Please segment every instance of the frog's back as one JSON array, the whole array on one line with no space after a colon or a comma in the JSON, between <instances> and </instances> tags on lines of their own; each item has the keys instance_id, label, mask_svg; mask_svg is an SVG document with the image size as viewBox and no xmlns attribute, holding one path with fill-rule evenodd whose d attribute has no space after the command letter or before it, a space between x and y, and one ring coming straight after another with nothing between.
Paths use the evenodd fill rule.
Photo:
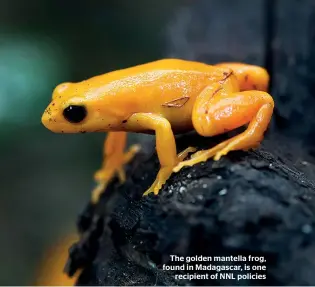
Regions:
<instances>
[{"instance_id":1,"label":"frog's back","mask_svg":"<svg viewBox=\"0 0 315 287\"><path fill-rule=\"evenodd\" d=\"M144 70L150 72L148 71L159 70L167 70L188 71L186 72L193 71L198 72L211 73L213 70L213 66L203 63L192 61L177 59L161 59L163 60L158 60L153 62L141 65L134 67L135 69L143 72Z\"/></svg>"},{"instance_id":2,"label":"frog's back","mask_svg":"<svg viewBox=\"0 0 315 287\"><path fill-rule=\"evenodd\" d=\"M178 130L184 127L191 128L191 115L194 102L196 97L209 83L213 81L213 76L219 68L202 63L177 59L164 59L120 70L115 71L99 76L90 79L79 84L86 88L92 87L90 98L102 99L128 106L129 111L132 106L133 112L148 112L162 115L171 122L172 126Z\"/></svg>"},{"instance_id":3,"label":"frog's back","mask_svg":"<svg viewBox=\"0 0 315 287\"><path fill-rule=\"evenodd\" d=\"M190 73L188 72L197 72L201 74L209 74L213 72L215 67L202 63L177 59L163 59L152 62L139 65L132 67L110 72L109 73L91 78L89 81L97 82L102 85L115 81L137 76L137 75L152 74L152 73L159 74L165 74L169 73L173 71Z\"/></svg>"}]
</instances>

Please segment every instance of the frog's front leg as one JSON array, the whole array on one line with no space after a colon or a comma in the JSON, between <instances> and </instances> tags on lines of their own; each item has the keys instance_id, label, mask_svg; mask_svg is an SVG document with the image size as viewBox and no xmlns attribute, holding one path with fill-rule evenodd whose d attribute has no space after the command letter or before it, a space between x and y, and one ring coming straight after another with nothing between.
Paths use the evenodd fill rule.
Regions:
<instances>
[{"instance_id":1,"label":"frog's front leg","mask_svg":"<svg viewBox=\"0 0 315 287\"><path fill-rule=\"evenodd\" d=\"M104 154L103 161L101 169L96 172L94 176L97 183L96 188L92 192L92 203L96 204L101 194L106 188L109 183L114 177L117 173L119 179L121 183L124 183L126 178L124 169L124 165L128 163L140 149L140 145L132 145L127 152L124 152L126 144L127 132L109 132L105 140L104 145Z\"/></svg>"},{"instance_id":2,"label":"frog's front leg","mask_svg":"<svg viewBox=\"0 0 315 287\"><path fill-rule=\"evenodd\" d=\"M172 130L169 121L161 116L153 114L147 113L137 113L128 118L128 125L131 127L136 127L145 130L154 130L156 137L156 146L157 154L161 166L155 181L147 191L142 195L148 195L149 193L153 193L157 195L162 186L169 178L173 172L173 168L188 155L189 152L194 152L195 148L190 147L186 149L182 152L177 155L176 146L174 135Z\"/></svg>"},{"instance_id":3,"label":"frog's front leg","mask_svg":"<svg viewBox=\"0 0 315 287\"><path fill-rule=\"evenodd\" d=\"M274 102L271 96L266 92L254 90L250 91L232 92L231 87L222 85L215 88L211 87L207 88L200 94L196 100L193 112L193 124L196 130L200 135L207 136L211 136L218 135L237 128L249 123L247 129L242 133L223 142L208 150L199 151L192 155L191 159L180 163L174 168L174 172L178 172L182 168L186 166L192 166L198 163L203 162L210 158L214 157L214 160L218 160L224 155L233 150L246 150L257 147L260 143L268 126L272 116L274 106Z\"/></svg>"}]
</instances>

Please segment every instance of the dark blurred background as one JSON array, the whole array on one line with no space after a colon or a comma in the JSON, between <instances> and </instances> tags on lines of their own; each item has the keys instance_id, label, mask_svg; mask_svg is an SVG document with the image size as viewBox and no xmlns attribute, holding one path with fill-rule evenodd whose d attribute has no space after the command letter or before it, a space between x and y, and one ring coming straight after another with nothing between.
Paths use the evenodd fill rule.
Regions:
<instances>
[{"instance_id":1,"label":"dark blurred background","mask_svg":"<svg viewBox=\"0 0 315 287\"><path fill-rule=\"evenodd\" d=\"M271 131L289 136L289 140L299 141L310 154L314 154L312 147L314 143L313 131L315 98L313 94L315 73L315 5L313 0L298 1L270 0L172 0L149 1L139 0L128 1L118 0L101 1L21 0L0 0L0 157L1 181L0 204L0 285L24 285L33 283L46 250L54 245L56 241L75 231L75 222L78 214L88 201L93 184L92 173L100 166L104 134L59 135L51 133L41 125L40 118L51 97L52 90L57 84L67 81L78 81L113 70L167 57L173 57L203 61L209 63L223 61L241 61L265 66L271 74L271 88L277 104Z\"/></svg>"}]
</instances>

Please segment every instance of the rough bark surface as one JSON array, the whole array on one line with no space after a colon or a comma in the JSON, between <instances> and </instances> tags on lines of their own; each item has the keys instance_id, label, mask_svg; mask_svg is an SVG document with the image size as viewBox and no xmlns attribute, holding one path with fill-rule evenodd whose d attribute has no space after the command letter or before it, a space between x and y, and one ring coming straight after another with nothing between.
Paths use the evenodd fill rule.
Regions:
<instances>
[{"instance_id":1,"label":"rough bark surface","mask_svg":"<svg viewBox=\"0 0 315 287\"><path fill-rule=\"evenodd\" d=\"M232 152L217 162L211 160L180 171L169 179L158 196L142 197L142 193L153 181L158 170L158 161L152 144L152 151L143 150L127 168L128 181L122 186L115 180L96 207L88 206L79 219L78 226L81 233L81 240L71 248L70 257L66 268L69 274L83 267L83 271L78 281L78 285L293 285L315 285L315 237L314 226L315 194L314 183L307 178L314 176L315 169L311 162L301 160L306 157L298 146L288 145L286 139L273 139L273 141L266 140L258 150L246 152ZM182 256L193 256L197 254L207 256L252 255L266 257L267 280L190 280L175 280L174 273L161 270L162 264L170 264L170 254ZM208 139L192 134L180 137L177 141L178 151L190 145L208 148L223 138Z\"/></svg>"}]
</instances>

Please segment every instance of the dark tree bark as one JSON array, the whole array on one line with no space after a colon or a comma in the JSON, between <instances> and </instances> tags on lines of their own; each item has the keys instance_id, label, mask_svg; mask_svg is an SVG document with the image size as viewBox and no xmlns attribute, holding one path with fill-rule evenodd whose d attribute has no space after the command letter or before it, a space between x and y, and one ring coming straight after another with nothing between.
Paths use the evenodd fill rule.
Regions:
<instances>
[{"instance_id":1,"label":"dark tree bark","mask_svg":"<svg viewBox=\"0 0 315 287\"><path fill-rule=\"evenodd\" d=\"M314 168L311 163L295 159L301 151L298 147L286 144L284 140L274 141L266 140L259 150L247 152L232 152L218 162L208 161L190 168L186 168L171 177L167 182L158 196L142 197L142 193L153 181L158 169L158 161L155 153L140 153L127 170L128 179L126 184L121 185L115 180L96 207L88 206L81 216L78 224L82 238L72 249L66 270L71 274L78 268L85 267L78 281L79 285L241 285L309 285L315 283L315 250L314 213L315 207L314 194L314 183L307 179L305 174L314 175ZM170 263L170 254L182 256L193 256L197 254L207 256L252 255L266 257L267 280L247 280L243 281L209 280L175 281L174 273L161 270L161 265ZM177 140L179 150L189 145L196 145L200 148L208 148L214 144L214 139L205 139L193 134L182 137ZM217 142L223 138L215 138ZM304 173L298 170L304 168Z\"/></svg>"},{"instance_id":2,"label":"dark tree bark","mask_svg":"<svg viewBox=\"0 0 315 287\"><path fill-rule=\"evenodd\" d=\"M270 60L272 76L272 93L276 101L276 107L274 119L278 131L284 132L291 137L301 139L311 147L313 151L314 141L314 127L315 121L313 116L315 103L314 91L315 85L315 31L314 27L315 23L315 2L311 0L303 1L293 0L295 1L275 0L277 1L268 0L272 3L268 20L273 24L270 28L271 32L270 45L270 52L271 56Z\"/></svg>"}]
</instances>

